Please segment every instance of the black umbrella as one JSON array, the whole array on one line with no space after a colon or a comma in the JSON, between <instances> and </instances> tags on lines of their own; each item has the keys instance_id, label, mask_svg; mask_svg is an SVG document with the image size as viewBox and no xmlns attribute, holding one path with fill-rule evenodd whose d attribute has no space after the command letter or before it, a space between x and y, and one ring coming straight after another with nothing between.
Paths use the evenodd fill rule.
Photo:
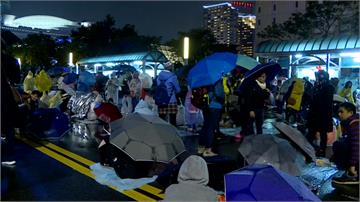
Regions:
<instances>
[{"instance_id":1,"label":"black umbrella","mask_svg":"<svg viewBox=\"0 0 360 202\"><path fill-rule=\"evenodd\" d=\"M257 66L250 70L245 74L245 78L244 81L251 79L253 79L263 73L265 73L267 77L266 80L267 83L271 82L275 77L281 70L281 66L277 63L271 62L270 63L262 64L257 65Z\"/></svg>"}]
</instances>

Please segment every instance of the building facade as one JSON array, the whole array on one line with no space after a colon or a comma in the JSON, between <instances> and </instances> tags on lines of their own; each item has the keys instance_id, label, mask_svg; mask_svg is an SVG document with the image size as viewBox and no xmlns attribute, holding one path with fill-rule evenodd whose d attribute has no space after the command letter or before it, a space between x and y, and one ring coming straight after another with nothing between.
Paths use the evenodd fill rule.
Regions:
<instances>
[{"instance_id":1,"label":"building facade","mask_svg":"<svg viewBox=\"0 0 360 202\"><path fill-rule=\"evenodd\" d=\"M250 56L253 56L254 46L255 29L256 21L256 16L248 14L249 15L239 14L238 17L238 24L237 37L239 46L240 53L243 54Z\"/></svg>"},{"instance_id":2,"label":"building facade","mask_svg":"<svg viewBox=\"0 0 360 202\"><path fill-rule=\"evenodd\" d=\"M306 1L256 1L255 11L256 19L255 40L257 46L260 42L264 40L256 35L263 30L268 26L274 24L280 24L284 22L289 19L292 14L297 12L304 13L306 9Z\"/></svg>"},{"instance_id":3,"label":"building facade","mask_svg":"<svg viewBox=\"0 0 360 202\"><path fill-rule=\"evenodd\" d=\"M230 45L234 45L238 46L239 52L251 56L253 55L253 46L255 30L256 19L254 15L252 15L255 5L255 3L249 2L228 2L209 5L203 6L204 16L204 28L210 30L215 38L218 44Z\"/></svg>"}]
</instances>

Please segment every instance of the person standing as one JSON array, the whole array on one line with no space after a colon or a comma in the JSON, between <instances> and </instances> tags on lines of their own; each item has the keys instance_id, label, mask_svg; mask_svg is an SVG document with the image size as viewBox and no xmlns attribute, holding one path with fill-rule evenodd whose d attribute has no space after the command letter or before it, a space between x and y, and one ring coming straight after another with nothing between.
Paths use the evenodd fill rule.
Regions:
<instances>
[{"instance_id":1,"label":"person standing","mask_svg":"<svg viewBox=\"0 0 360 202\"><path fill-rule=\"evenodd\" d=\"M158 106L159 117L166 121L167 114L169 116L169 120L170 124L176 126L177 103L177 99L176 94L180 92L181 91L179 83L176 75L172 72L170 72L174 69L172 64L167 64L165 67L166 69L160 72L156 80L156 82L155 101Z\"/></svg>"},{"instance_id":2,"label":"person standing","mask_svg":"<svg viewBox=\"0 0 360 202\"><path fill-rule=\"evenodd\" d=\"M308 131L307 138L310 143L317 149L316 155L319 157L325 157L325 153L327 144L327 132L332 132L333 130L332 120L333 108L333 101L334 87L330 84L329 79L329 74L323 70L319 70L319 71L315 73L316 81L314 86L313 97L312 101L310 105L309 114L307 122ZM313 142L315 139L317 131L320 135L320 148L318 148Z\"/></svg>"},{"instance_id":3,"label":"person standing","mask_svg":"<svg viewBox=\"0 0 360 202\"><path fill-rule=\"evenodd\" d=\"M120 85L119 81L116 77L116 74L112 72L111 77L107 82L106 85L106 101L112 100L114 105L118 106L119 104L119 89Z\"/></svg>"},{"instance_id":4,"label":"person standing","mask_svg":"<svg viewBox=\"0 0 360 202\"><path fill-rule=\"evenodd\" d=\"M250 81L249 82L246 87L245 94L245 101L248 112L247 114L248 118L247 119L246 130L245 135L254 134L253 125L255 121L256 129L256 134L262 134L263 132L262 127L264 120L264 114L265 100L269 98L270 94L270 90L267 88L266 83L266 73L261 73L257 76L256 76L254 80Z\"/></svg>"},{"instance_id":5,"label":"person standing","mask_svg":"<svg viewBox=\"0 0 360 202\"><path fill-rule=\"evenodd\" d=\"M345 170L346 172L345 174L339 177L334 177L332 181L339 184L359 184L359 178L358 174L359 170L359 138L360 134L359 129L359 114L356 113L356 107L352 103L347 102L340 104L338 112L341 122L342 130L343 134L343 138L333 144L333 159L339 170Z\"/></svg>"},{"instance_id":6,"label":"person standing","mask_svg":"<svg viewBox=\"0 0 360 202\"><path fill-rule=\"evenodd\" d=\"M302 104L302 100L304 92L304 80L302 79L295 79L293 83L289 89L288 96L284 96L287 97L286 104L287 102L286 109L286 121L289 123L295 124L295 123L300 121L300 115L299 113L301 109ZM295 121L290 121L291 117L295 118L293 120Z\"/></svg>"},{"instance_id":7,"label":"person standing","mask_svg":"<svg viewBox=\"0 0 360 202\"><path fill-rule=\"evenodd\" d=\"M349 102L353 104L355 104L352 91L352 83L351 81L347 81L345 84L344 88L340 91L339 95L342 97L346 98L348 101Z\"/></svg>"},{"instance_id":8,"label":"person standing","mask_svg":"<svg viewBox=\"0 0 360 202\"><path fill-rule=\"evenodd\" d=\"M132 105L135 107L139 101L140 99L142 86L141 81L139 78L139 72L135 72L132 74L132 78L128 85L130 90L130 94L132 98Z\"/></svg>"},{"instance_id":9,"label":"person standing","mask_svg":"<svg viewBox=\"0 0 360 202\"><path fill-rule=\"evenodd\" d=\"M19 122L19 109L18 104L15 98L16 94L16 90L13 84L20 83L20 69L16 59L6 53L2 49L1 56L1 117L2 115L1 124L1 141L5 143L1 147L1 165L8 166L12 166L16 164L16 161L12 157L15 145L14 146L15 138L15 129ZM4 46L2 40L2 48Z\"/></svg>"},{"instance_id":10,"label":"person standing","mask_svg":"<svg viewBox=\"0 0 360 202\"><path fill-rule=\"evenodd\" d=\"M198 154L202 154L205 157L214 156L218 155L212 151L212 145L214 138L215 131L219 128L219 124L221 117L222 111L225 101L225 95L223 83L223 79L221 79L213 86L209 87L209 91L208 95L209 99L209 104L208 108L203 109L204 123L202 128L200 132L200 138L199 143Z\"/></svg>"}]
</instances>

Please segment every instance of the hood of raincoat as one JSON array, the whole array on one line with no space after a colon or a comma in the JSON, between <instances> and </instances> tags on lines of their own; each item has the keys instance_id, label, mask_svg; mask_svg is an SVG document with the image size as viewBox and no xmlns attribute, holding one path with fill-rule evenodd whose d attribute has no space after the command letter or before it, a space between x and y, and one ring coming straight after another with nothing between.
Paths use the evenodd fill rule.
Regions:
<instances>
[{"instance_id":1,"label":"hood of raincoat","mask_svg":"<svg viewBox=\"0 0 360 202\"><path fill-rule=\"evenodd\" d=\"M193 155L189 157L183 162L178 175L178 182L181 183L190 183L204 185L204 186L208 184L209 180L209 176L208 169L206 162L204 159L198 156Z\"/></svg>"}]
</instances>

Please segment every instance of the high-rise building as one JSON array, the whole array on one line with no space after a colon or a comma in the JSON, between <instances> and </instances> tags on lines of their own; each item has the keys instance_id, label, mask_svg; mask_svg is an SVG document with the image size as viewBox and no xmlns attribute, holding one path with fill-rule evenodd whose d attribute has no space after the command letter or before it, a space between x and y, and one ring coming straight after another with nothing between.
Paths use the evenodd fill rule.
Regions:
<instances>
[{"instance_id":1,"label":"high-rise building","mask_svg":"<svg viewBox=\"0 0 360 202\"><path fill-rule=\"evenodd\" d=\"M215 4L211 5L203 6L204 10L204 25L206 29L210 30L219 44L233 45L237 45L237 39L236 35L237 29L237 11L230 3L226 2L226 3Z\"/></svg>"},{"instance_id":2,"label":"high-rise building","mask_svg":"<svg viewBox=\"0 0 360 202\"><path fill-rule=\"evenodd\" d=\"M252 15L255 4L251 2L243 2L237 1L235 2L228 2L209 5L203 6L204 14L204 28L210 30L215 38L218 44L233 45L239 46L238 50L243 53L247 54L251 56L254 38L254 32L256 20L254 15Z\"/></svg>"},{"instance_id":3,"label":"high-rise building","mask_svg":"<svg viewBox=\"0 0 360 202\"><path fill-rule=\"evenodd\" d=\"M256 18L256 16L249 14L239 14L238 17L238 28L237 32L238 36L238 41L240 53L245 54L249 56L253 56L253 49L255 32Z\"/></svg>"}]
</instances>

